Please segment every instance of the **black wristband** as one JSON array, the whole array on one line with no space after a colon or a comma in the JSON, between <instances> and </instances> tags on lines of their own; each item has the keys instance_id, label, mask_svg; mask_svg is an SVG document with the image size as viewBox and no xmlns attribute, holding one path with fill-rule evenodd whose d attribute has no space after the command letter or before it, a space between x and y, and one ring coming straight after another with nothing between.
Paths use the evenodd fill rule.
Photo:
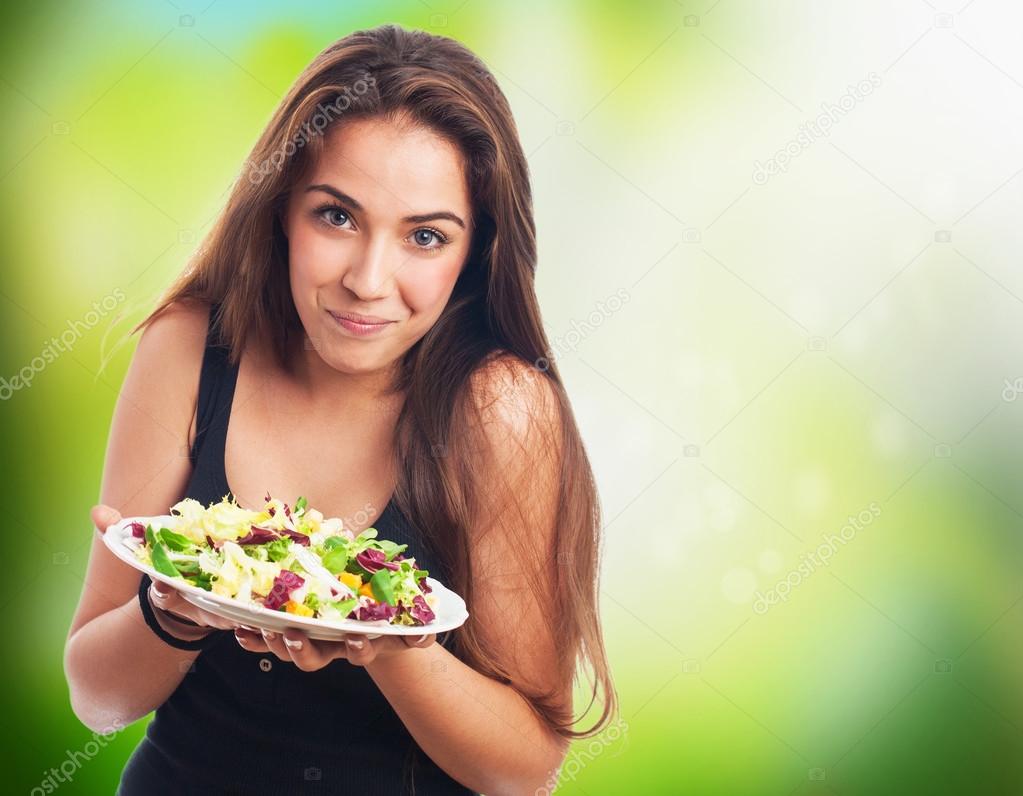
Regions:
<instances>
[{"instance_id":1,"label":"black wristband","mask_svg":"<svg viewBox=\"0 0 1023 796\"><path fill-rule=\"evenodd\" d=\"M148 592L152 580L148 574L143 573L138 594L142 614L146 623L155 634L168 645L180 649L192 651L204 649L219 639L220 634L217 630L213 630L204 637L194 640L181 639L171 634L161 626L155 614L154 609L149 599Z\"/></svg>"}]
</instances>

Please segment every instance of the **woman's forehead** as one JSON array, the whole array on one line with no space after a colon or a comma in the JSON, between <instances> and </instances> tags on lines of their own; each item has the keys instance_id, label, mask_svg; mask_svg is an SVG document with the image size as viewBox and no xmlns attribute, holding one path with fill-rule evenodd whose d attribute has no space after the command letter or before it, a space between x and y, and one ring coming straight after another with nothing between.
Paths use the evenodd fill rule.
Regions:
<instances>
[{"instance_id":1,"label":"woman's forehead","mask_svg":"<svg viewBox=\"0 0 1023 796\"><path fill-rule=\"evenodd\" d=\"M325 135L324 145L307 181L308 185L326 184L334 187L357 200L369 212L395 209L402 215L428 213L440 209L448 209L465 218L468 214L470 206L462 155L456 146L424 126L400 125L377 118L335 124Z\"/></svg>"}]
</instances>

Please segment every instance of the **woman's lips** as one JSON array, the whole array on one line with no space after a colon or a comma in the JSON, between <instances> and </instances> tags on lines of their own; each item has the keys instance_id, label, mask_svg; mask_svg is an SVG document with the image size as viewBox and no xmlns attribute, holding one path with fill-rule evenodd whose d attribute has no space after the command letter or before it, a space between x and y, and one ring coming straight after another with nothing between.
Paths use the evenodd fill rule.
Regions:
<instances>
[{"instance_id":1,"label":"woman's lips","mask_svg":"<svg viewBox=\"0 0 1023 796\"><path fill-rule=\"evenodd\" d=\"M348 312L335 312L331 311L331 313L341 318L347 319L353 322L367 325L385 323L389 323L389 320L381 317Z\"/></svg>"},{"instance_id":2,"label":"woman's lips","mask_svg":"<svg viewBox=\"0 0 1023 796\"><path fill-rule=\"evenodd\" d=\"M365 316L354 313L339 313L328 310L328 312L337 323L339 327L355 335L362 336L372 335L381 331L394 322L374 316Z\"/></svg>"}]
</instances>

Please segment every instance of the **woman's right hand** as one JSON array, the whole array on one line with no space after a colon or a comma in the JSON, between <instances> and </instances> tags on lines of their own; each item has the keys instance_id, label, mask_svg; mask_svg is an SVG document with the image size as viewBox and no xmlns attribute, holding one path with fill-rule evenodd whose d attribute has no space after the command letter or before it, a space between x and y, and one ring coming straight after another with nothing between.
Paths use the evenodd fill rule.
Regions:
<instances>
[{"instance_id":1,"label":"woman's right hand","mask_svg":"<svg viewBox=\"0 0 1023 796\"><path fill-rule=\"evenodd\" d=\"M239 626L237 622L207 612L184 599L180 591L172 586L161 581L153 580L149 588L150 601L154 607L168 613L172 620L183 617L197 625L199 629L210 630L214 629L233 630ZM97 505L91 509L91 518L96 528L104 533L109 526L120 521L122 517L119 511L107 505ZM182 628L190 627L183 623Z\"/></svg>"},{"instance_id":2,"label":"woman's right hand","mask_svg":"<svg viewBox=\"0 0 1023 796\"><path fill-rule=\"evenodd\" d=\"M152 605L170 615L171 620L185 618L198 626L195 630L233 630L240 626L236 621L227 619L205 611L184 598L179 590L164 582L153 580L149 588L149 594ZM189 627L185 622L184 627Z\"/></svg>"}]
</instances>

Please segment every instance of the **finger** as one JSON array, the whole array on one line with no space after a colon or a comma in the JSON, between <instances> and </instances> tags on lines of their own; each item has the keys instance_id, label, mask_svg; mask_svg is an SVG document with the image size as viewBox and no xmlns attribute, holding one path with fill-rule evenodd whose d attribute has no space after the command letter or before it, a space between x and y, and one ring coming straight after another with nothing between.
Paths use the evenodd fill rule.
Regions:
<instances>
[{"instance_id":1,"label":"finger","mask_svg":"<svg viewBox=\"0 0 1023 796\"><path fill-rule=\"evenodd\" d=\"M176 613L180 613L180 605L181 599L179 593L174 588L163 582L153 578L149 590L150 598L154 605L163 610Z\"/></svg>"},{"instance_id":2,"label":"finger","mask_svg":"<svg viewBox=\"0 0 1023 796\"><path fill-rule=\"evenodd\" d=\"M235 620L225 618L196 607L183 598L181 598L181 605L184 606L188 605L189 618L201 625L215 628L221 630L233 630L237 625Z\"/></svg>"},{"instance_id":3,"label":"finger","mask_svg":"<svg viewBox=\"0 0 1023 796\"><path fill-rule=\"evenodd\" d=\"M232 629L235 625L231 621L208 613L199 609L183 597L179 590L161 581L153 579L149 591L153 605L177 618L192 622L199 626L217 629Z\"/></svg>"},{"instance_id":4,"label":"finger","mask_svg":"<svg viewBox=\"0 0 1023 796\"><path fill-rule=\"evenodd\" d=\"M150 587L150 594L154 604L161 609L195 621L193 614L197 613L196 609L182 597L179 591L173 587L161 581L154 579Z\"/></svg>"},{"instance_id":5,"label":"finger","mask_svg":"<svg viewBox=\"0 0 1023 796\"><path fill-rule=\"evenodd\" d=\"M241 647L246 650L251 652L258 653L268 652L269 648L263 638L261 632L240 627L236 627L234 632L236 639Z\"/></svg>"},{"instance_id":6,"label":"finger","mask_svg":"<svg viewBox=\"0 0 1023 796\"><path fill-rule=\"evenodd\" d=\"M332 661L336 656L337 649L331 649L332 645L328 642L322 642L310 639L301 631L291 628L284 630L283 637L285 646L296 666L304 671L314 671L322 668Z\"/></svg>"},{"instance_id":7,"label":"finger","mask_svg":"<svg viewBox=\"0 0 1023 796\"><path fill-rule=\"evenodd\" d=\"M377 642L372 642L363 635L355 634L348 634L345 641L347 651L346 654L347 660L354 665L364 666L374 661L376 657L377 651L375 644Z\"/></svg>"},{"instance_id":8,"label":"finger","mask_svg":"<svg viewBox=\"0 0 1023 796\"><path fill-rule=\"evenodd\" d=\"M263 629L261 633L268 650L277 656L280 660L288 662L293 662L291 656L284 643L283 638L280 633Z\"/></svg>"},{"instance_id":9,"label":"finger","mask_svg":"<svg viewBox=\"0 0 1023 796\"><path fill-rule=\"evenodd\" d=\"M108 527L122 519L120 512L113 508L103 504L93 506L90 513L91 519L95 527L102 532L105 532Z\"/></svg>"},{"instance_id":10,"label":"finger","mask_svg":"<svg viewBox=\"0 0 1023 796\"><path fill-rule=\"evenodd\" d=\"M402 636L401 638L407 646L417 648L423 648L429 646L435 642L436 638L436 634L425 634L421 636Z\"/></svg>"}]
</instances>

